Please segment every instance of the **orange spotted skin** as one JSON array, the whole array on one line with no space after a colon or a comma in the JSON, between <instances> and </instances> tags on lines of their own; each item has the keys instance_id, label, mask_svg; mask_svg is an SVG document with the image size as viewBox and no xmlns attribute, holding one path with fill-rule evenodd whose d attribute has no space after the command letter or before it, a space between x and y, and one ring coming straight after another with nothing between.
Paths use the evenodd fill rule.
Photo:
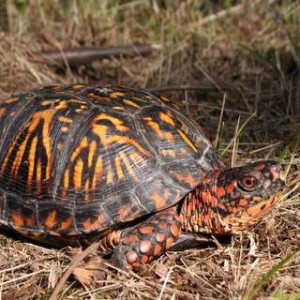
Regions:
<instances>
[{"instance_id":1,"label":"orange spotted skin","mask_svg":"<svg viewBox=\"0 0 300 300\"><path fill-rule=\"evenodd\" d=\"M112 254L113 263L121 268L139 270L145 264L160 256L169 249L186 248L196 233L219 234L236 233L249 228L261 220L278 201L277 195L284 185L284 176L280 166L273 162L262 162L238 168L226 169L217 154L196 123L182 113L178 105L165 98L154 95L146 91L117 86L95 87L77 84L65 86L51 86L33 90L3 100L0 104L0 229L12 230L28 238L60 247L64 245L85 245L99 240L99 250L102 255Z\"/></svg>"}]
</instances>

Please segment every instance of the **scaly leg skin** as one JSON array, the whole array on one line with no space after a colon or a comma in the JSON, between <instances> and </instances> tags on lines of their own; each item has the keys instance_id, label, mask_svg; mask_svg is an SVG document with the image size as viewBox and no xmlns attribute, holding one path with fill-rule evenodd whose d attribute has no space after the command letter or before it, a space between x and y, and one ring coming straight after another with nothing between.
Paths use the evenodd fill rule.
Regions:
<instances>
[{"instance_id":1,"label":"scaly leg skin","mask_svg":"<svg viewBox=\"0 0 300 300\"><path fill-rule=\"evenodd\" d=\"M181 223L176 211L176 207L171 207L169 209L159 212L142 222L132 227L122 231L119 243L115 248L111 259L113 264L121 268L121 269L138 271L142 269L145 264L157 258L167 251L170 247L176 243L176 241L180 235L181 227Z\"/></svg>"}]
</instances>

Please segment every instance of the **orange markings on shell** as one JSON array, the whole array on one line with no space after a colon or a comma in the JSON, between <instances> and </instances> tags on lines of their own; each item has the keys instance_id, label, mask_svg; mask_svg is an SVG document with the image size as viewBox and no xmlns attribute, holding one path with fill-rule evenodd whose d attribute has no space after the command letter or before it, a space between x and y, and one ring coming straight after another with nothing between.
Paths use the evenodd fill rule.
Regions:
<instances>
[{"instance_id":1,"label":"orange markings on shell","mask_svg":"<svg viewBox=\"0 0 300 300\"><path fill-rule=\"evenodd\" d=\"M30 218L25 218L25 222L28 226L32 226L31 227L36 225L35 218L33 217L28 217Z\"/></svg>"},{"instance_id":2,"label":"orange markings on shell","mask_svg":"<svg viewBox=\"0 0 300 300\"><path fill-rule=\"evenodd\" d=\"M139 107L141 106L136 103L128 99L124 99L123 102L123 103L132 107L139 108L141 108Z\"/></svg>"},{"instance_id":3,"label":"orange markings on shell","mask_svg":"<svg viewBox=\"0 0 300 300\"><path fill-rule=\"evenodd\" d=\"M41 193L42 185L42 164L40 156L38 159L36 173L36 177L37 191L39 195Z\"/></svg>"},{"instance_id":4,"label":"orange markings on shell","mask_svg":"<svg viewBox=\"0 0 300 300\"><path fill-rule=\"evenodd\" d=\"M123 107L118 106L115 106L111 108L117 111L125 111L125 108Z\"/></svg>"},{"instance_id":5,"label":"orange markings on shell","mask_svg":"<svg viewBox=\"0 0 300 300\"><path fill-rule=\"evenodd\" d=\"M87 232L91 230L89 229L93 227L92 226L91 218L87 218L83 224L83 228L84 228L86 232L87 230Z\"/></svg>"},{"instance_id":6,"label":"orange markings on shell","mask_svg":"<svg viewBox=\"0 0 300 300\"><path fill-rule=\"evenodd\" d=\"M177 155L175 150L169 149L161 149L160 152L162 156L166 157L170 157L175 159Z\"/></svg>"},{"instance_id":7,"label":"orange markings on shell","mask_svg":"<svg viewBox=\"0 0 300 300\"><path fill-rule=\"evenodd\" d=\"M28 163L28 169L27 186L27 190L30 190L31 184L32 183L35 166L35 157L37 148L38 138L39 137L35 136L32 141L30 148Z\"/></svg>"},{"instance_id":8,"label":"orange markings on shell","mask_svg":"<svg viewBox=\"0 0 300 300\"><path fill-rule=\"evenodd\" d=\"M97 161L96 162L95 171L93 175L92 184L92 189L95 190L96 188L97 183L99 180L103 170L103 161L101 157L98 157Z\"/></svg>"},{"instance_id":9,"label":"orange markings on shell","mask_svg":"<svg viewBox=\"0 0 300 300\"><path fill-rule=\"evenodd\" d=\"M92 231L100 229L103 224L104 224L105 220L106 219L102 216L104 215L98 215L98 216L94 222L91 222L91 218L86 219L86 220L83 224L83 228L84 228L86 232L92 232Z\"/></svg>"},{"instance_id":10,"label":"orange markings on shell","mask_svg":"<svg viewBox=\"0 0 300 300\"><path fill-rule=\"evenodd\" d=\"M124 220L126 219L129 214L130 216L131 208L132 207L124 206L122 208L121 206L118 212L119 218L120 220Z\"/></svg>"},{"instance_id":11,"label":"orange markings on shell","mask_svg":"<svg viewBox=\"0 0 300 300\"><path fill-rule=\"evenodd\" d=\"M91 141L89 145L88 158L88 167L91 168L92 166L93 160L95 156L96 151L98 146L96 141L94 140L92 141Z\"/></svg>"},{"instance_id":12,"label":"orange markings on shell","mask_svg":"<svg viewBox=\"0 0 300 300\"><path fill-rule=\"evenodd\" d=\"M72 225L73 224L73 220L72 217L70 217L65 220L66 221L61 222L60 227L60 229L65 230L69 229Z\"/></svg>"},{"instance_id":13,"label":"orange markings on shell","mask_svg":"<svg viewBox=\"0 0 300 300\"><path fill-rule=\"evenodd\" d=\"M137 180L137 176L134 170L135 169L131 167L130 159L129 161L128 154L127 156L124 152L120 152L116 155L119 156L122 162L122 163L126 169L129 175L136 180Z\"/></svg>"},{"instance_id":14,"label":"orange markings on shell","mask_svg":"<svg viewBox=\"0 0 300 300\"><path fill-rule=\"evenodd\" d=\"M70 158L72 162L75 160L78 155L80 155L80 154L84 148L88 146L88 141L86 136L82 138L79 144L73 152Z\"/></svg>"},{"instance_id":15,"label":"orange markings on shell","mask_svg":"<svg viewBox=\"0 0 300 300\"><path fill-rule=\"evenodd\" d=\"M61 127L60 131L64 133L68 132L69 130L69 128L64 126L65 127Z\"/></svg>"},{"instance_id":16,"label":"orange markings on shell","mask_svg":"<svg viewBox=\"0 0 300 300\"><path fill-rule=\"evenodd\" d=\"M21 163L22 163L23 154L24 154L27 144L27 143L29 139L29 135L26 136L26 137L19 147L15 156L14 159L12 167L12 177L16 177ZM4 161L2 165L1 172L1 173L4 172L5 169L8 163L10 156L16 145L16 141L18 140L19 134L15 139L14 143L9 148Z\"/></svg>"},{"instance_id":17,"label":"orange markings on shell","mask_svg":"<svg viewBox=\"0 0 300 300\"><path fill-rule=\"evenodd\" d=\"M152 246L151 242L148 240L143 240L140 242L140 246L139 248L141 253L145 254L149 252L151 250Z\"/></svg>"},{"instance_id":18,"label":"orange markings on shell","mask_svg":"<svg viewBox=\"0 0 300 300\"><path fill-rule=\"evenodd\" d=\"M124 132L129 130L129 128L125 126L123 120L117 117L110 115L107 113L101 112L93 121L93 123L95 127L97 127L102 126L107 127L101 124L100 124L95 123L102 120L106 121L110 121L119 131ZM102 137L100 133L100 138Z\"/></svg>"},{"instance_id":19,"label":"orange markings on shell","mask_svg":"<svg viewBox=\"0 0 300 300\"><path fill-rule=\"evenodd\" d=\"M151 128L153 132L157 134L157 135L160 139L165 140L170 144L174 144L175 140L174 139L174 135L170 132L165 132L161 130L159 124L154 121L153 121L151 117L145 117L144 119L147 123L150 128Z\"/></svg>"},{"instance_id":20,"label":"orange markings on shell","mask_svg":"<svg viewBox=\"0 0 300 300\"><path fill-rule=\"evenodd\" d=\"M49 229L51 229L56 225L57 221L57 211L54 210L50 212L44 221L44 225Z\"/></svg>"},{"instance_id":21,"label":"orange markings on shell","mask_svg":"<svg viewBox=\"0 0 300 300\"><path fill-rule=\"evenodd\" d=\"M115 160L115 165L117 173L117 176L119 180L125 179L123 178L125 177L124 174L121 164L121 159L119 155L116 155Z\"/></svg>"},{"instance_id":22,"label":"orange markings on shell","mask_svg":"<svg viewBox=\"0 0 300 300\"><path fill-rule=\"evenodd\" d=\"M169 124L170 125L175 126L175 123L172 117L167 114L166 114L162 112L160 112L159 115L160 119L164 122Z\"/></svg>"},{"instance_id":23,"label":"orange markings on shell","mask_svg":"<svg viewBox=\"0 0 300 300\"><path fill-rule=\"evenodd\" d=\"M82 159L78 159L78 160L75 165L74 170L74 175L73 180L75 189L81 189L82 187L82 181L84 169L84 163Z\"/></svg>"},{"instance_id":24,"label":"orange markings on shell","mask_svg":"<svg viewBox=\"0 0 300 300\"><path fill-rule=\"evenodd\" d=\"M188 137L182 130L178 129L177 130L177 131L181 137L182 139L194 152L198 152L198 149L197 148Z\"/></svg>"},{"instance_id":25,"label":"orange markings on shell","mask_svg":"<svg viewBox=\"0 0 300 300\"><path fill-rule=\"evenodd\" d=\"M14 224L20 227L23 227L25 222L24 218L23 217L20 213L16 212L14 213L12 213L11 218Z\"/></svg>"},{"instance_id":26,"label":"orange markings on shell","mask_svg":"<svg viewBox=\"0 0 300 300\"><path fill-rule=\"evenodd\" d=\"M199 182L195 180L189 172L183 171L175 171L177 172L172 171L171 173L170 171L170 175L179 182L183 182L188 183L191 187L196 185Z\"/></svg>"},{"instance_id":27,"label":"orange markings on shell","mask_svg":"<svg viewBox=\"0 0 300 300\"><path fill-rule=\"evenodd\" d=\"M68 123L72 123L74 121L70 118L62 115L60 115L58 119L60 122Z\"/></svg>"},{"instance_id":28,"label":"orange markings on shell","mask_svg":"<svg viewBox=\"0 0 300 300\"><path fill-rule=\"evenodd\" d=\"M84 186L85 196L85 201L88 202L90 201L90 192L89 194L90 181L88 178L85 182Z\"/></svg>"},{"instance_id":29,"label":"orange markings on shell","mask_svg":"<svg viewBox=\"0 0 300 300\"><path fill-rule=\"evenodd\" d=\"M163 192L163 194L161 197L160 193L155 190L151 191L150 195L150 199L154 201L156 210L158 211L165 207L166 206L166 202L168 190L166 188Z\"/></svg>"}]
</instances>

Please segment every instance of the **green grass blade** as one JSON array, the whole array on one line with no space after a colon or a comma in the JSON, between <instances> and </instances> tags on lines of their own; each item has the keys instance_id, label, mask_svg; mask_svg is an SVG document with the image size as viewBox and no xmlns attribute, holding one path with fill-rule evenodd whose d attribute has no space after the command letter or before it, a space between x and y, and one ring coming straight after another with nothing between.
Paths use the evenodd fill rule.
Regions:
<instances>
[{"instance_id":1,"label":"green grass blade","mask_svg":"<svg viewBox=\"0 0 300 300\"><path fill-rule=\"evenodd\" d=\"M289 255L283 259L277 264L273 266L273 268L264 275L258 280L255 284L246 294L244 300L252 300L256 294L260 291L262 287L270 281L279 270L291 262L296 255L300 253L300 249Z\"/></svg>"}]
</instances>

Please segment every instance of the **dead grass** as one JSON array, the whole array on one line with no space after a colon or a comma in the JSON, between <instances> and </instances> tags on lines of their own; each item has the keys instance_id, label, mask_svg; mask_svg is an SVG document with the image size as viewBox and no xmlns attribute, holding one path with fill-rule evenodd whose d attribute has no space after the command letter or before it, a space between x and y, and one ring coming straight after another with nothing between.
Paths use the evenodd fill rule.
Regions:
<instances>
[{"instance_id":1,"label":"dead grass","mask_svg":"<svg viewBox=\"0 0 300 300\"><path fill-rule=\"evenodd\" d=\"M274 212L252 231L232 238L228 245L221 249L201 249L175 253L169 253L150 265L147 274L139 275L118 271L105 262L95 261L87 267L83 266L65 285L61 294L62 299L300 299L300 254L296 252L300 247L300 190L297 185L299 181L300 151L299 139L300 125L300 43L300 7L297 1L158 1L80 1L45 1L15 1L19 6L9 2L9 32L0 34L0 98L40 85L56 83L87 82L94 84L111 83L151 88L169 85L188 85L211 86L206 89L179 91L163 93L181 102L187 112L199 122L213 142L219 123L218 147L227 163L240 164L257 159L272 158L281 160L289 172L285 198ZM58 279L70 264L75 250L52 250L2 236L0 240L0 299L48 299ZM163 49L146 58L104 60L74 68L58 68L36 63L30 60L30 52L45 49L61 49L83 45L90 46L121 45L146 42L160 44ZM220 114L225 92L226 100L221 121Z\"/></svg>"}]
</instances>

